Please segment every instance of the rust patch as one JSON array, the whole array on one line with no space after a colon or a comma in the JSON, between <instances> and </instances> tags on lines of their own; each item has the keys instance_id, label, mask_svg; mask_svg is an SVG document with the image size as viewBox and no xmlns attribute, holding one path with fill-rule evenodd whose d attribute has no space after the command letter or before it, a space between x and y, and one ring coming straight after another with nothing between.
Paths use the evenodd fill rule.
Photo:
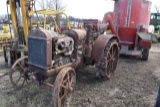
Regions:
<instances>
[{"instance_id":1,"label":"rust patch","mask_svg":"<svg viewBox=\"0 0 160 107\"><path fill-rule=\"evenodd\" d=\"M98 61L102 59L104 52L105 47L109 40L113 38L114 37L116 37L111 34L107 34L109 35L100 35L94 43L93 47L92 48L92 59L97 62Z\"/></svg>"}]
</instances>

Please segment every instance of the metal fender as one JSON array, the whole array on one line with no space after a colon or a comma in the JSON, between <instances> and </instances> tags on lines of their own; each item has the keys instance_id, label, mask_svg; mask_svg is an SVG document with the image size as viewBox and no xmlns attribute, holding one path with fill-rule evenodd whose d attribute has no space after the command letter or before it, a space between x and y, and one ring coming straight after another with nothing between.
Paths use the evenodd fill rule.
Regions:
<instances>
[{"instance_id":1,"label":"metal fender","mask_svg":"<svg viewBox=\"0 0 160 107\"><path fill-rule=\"evenodd\" d=\"M110 40L116 40L118 42L119 41L117 36L110 34L102 34L104 35L100 35L95 41L93 45L92 50L91 56L94 62L97 62L103 58L104 52L105 47Z\"/></svg>"}]
</instances>

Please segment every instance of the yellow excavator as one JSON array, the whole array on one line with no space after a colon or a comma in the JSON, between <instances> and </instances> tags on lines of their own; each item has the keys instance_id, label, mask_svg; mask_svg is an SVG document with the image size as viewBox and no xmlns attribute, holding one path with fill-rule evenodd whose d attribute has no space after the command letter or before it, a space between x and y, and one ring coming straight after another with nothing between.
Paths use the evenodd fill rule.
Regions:
<instances>
[{"instance_id":1,"label":"yellow excavator","mask_svg":"<svg viewBox=\"0 0 160 107\"><path fill-rule=\"evenodd\" d=\"M27 54L27 37L31 29L32 29L31 18L34 14L34 7L35 1L33 0L7 0L6 5L7 3L7 8L9 19L12 23L12 29L14 32L14 41L10 44L6 46L4 46L4 50L3 48L5 61L6 62L10 65L11 65L20 57L26 54ZM10 8L10 12L9 14L9 10Z\"/></svg>"}]
</instances>

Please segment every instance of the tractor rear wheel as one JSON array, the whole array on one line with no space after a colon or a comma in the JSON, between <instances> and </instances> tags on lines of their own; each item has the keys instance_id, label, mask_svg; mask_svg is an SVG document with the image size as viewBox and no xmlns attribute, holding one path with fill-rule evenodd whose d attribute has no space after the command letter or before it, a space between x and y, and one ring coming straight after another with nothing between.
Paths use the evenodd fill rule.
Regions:
<instances>
[{"instance_id":1,"label":"tractor rear wheel","mask_svg":"<svg viewBox=\"0 0 160 107\"><path fill-rule=\"evenodd\" d=\"M149 56L149 49L143 49L142 52L142 60L147 61Z\"/></svg>"},{"instance_id":2,"label":"tractor rear wheel","mask_svg":"<svg viewBox=\"0 0 160 107\"><path fill-rule=\"evenodd\" d=\"M114 74L115 69L116 69L119 58L119 48L118 44L116 40L113 40L109 41L105 47L104 51L104 55L101 61L99 61L96 65L97 70L97 74L96 75L101 78L106 77L107 79L111 78Z\"/></svg>"},{"instance_id":3,"label":"tractor rear wheel","mask_svg":"<svg viewBox=\"0 0 160 107\"><path fill-rule=\"evenodd\" d=\"M76 79L76 74L73 68L69 67L62 69L58 75L55 81L53 90L52 99L53 103L53 107L68 107L72 97L72 95L75 89Z\"/></svg>"}]
</instances>

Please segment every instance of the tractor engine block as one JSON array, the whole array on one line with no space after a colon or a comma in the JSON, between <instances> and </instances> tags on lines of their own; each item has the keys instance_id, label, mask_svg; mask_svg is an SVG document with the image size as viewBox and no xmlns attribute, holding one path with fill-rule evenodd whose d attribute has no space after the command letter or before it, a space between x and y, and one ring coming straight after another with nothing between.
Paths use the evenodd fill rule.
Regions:
<instances>
[{"instance_id":1,"label":"tractor engine block","mask_svg":"<svg viewBox=\"0 0 160 107\"><path fill-rule=\"evenodd\" d=\"M55 52L52 53L55 53L56 55L59 54L64 54L66 56L71 55L73 53L74 47L74 43L73 38L65 36L61 36L58 38L56 38L55 42L54 46L55 44Z\"/></svg>"},{"instance_id":2,"label":"tractor engine block","mask_svg":"<svg viewBox=\"0 0 160 107\"><path fill-rule=\"evenodd\" d=\"M52 66L57 67L57 66L61 66L71 62L71 57L73 53L74 49L74 42L73 38L63 35L59 36L58 38L54 38L52 44Z\"/></svg>"}]
</instances>

